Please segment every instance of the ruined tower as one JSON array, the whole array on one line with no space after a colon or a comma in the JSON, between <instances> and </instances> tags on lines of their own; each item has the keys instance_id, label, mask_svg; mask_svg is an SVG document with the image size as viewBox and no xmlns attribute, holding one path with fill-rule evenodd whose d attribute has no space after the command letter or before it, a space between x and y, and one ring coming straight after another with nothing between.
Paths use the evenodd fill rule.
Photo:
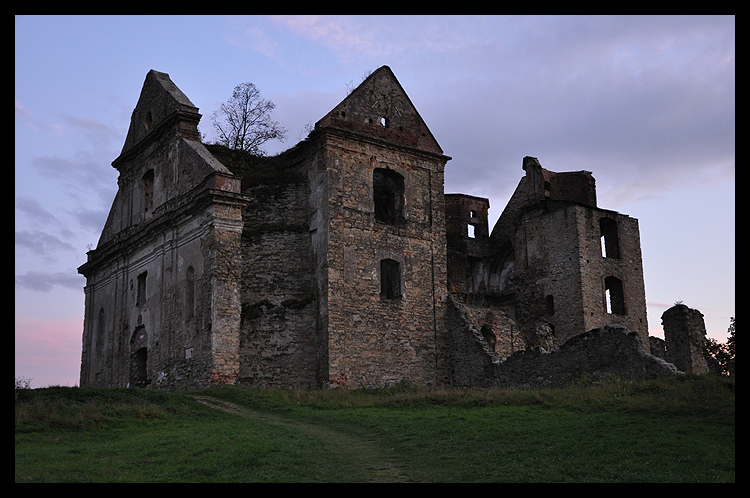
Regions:
<instances>
[{"instance_id":1,"label":"ruined tower","mask_svg":"<svg viewBox=\"0 0 750 498\"><path fill-rule=\"evenodd\" d=\"M490 205L488 199L462 194L445 194L446 214L446 225L448 256L447 270L452 274L449 278L451 285L450 292L466 292L474 294L486 293L488 287L485 255L490 251L489 240L489 234L488 213Z\"/></svg>"},{"instance_id":2,"label":"ruined tower","mask_svg":"<svg viewBox=\"0 0 750 498\"><path fill-rule=\"evenodd\" d=\"M385 66L374 72L342 102L316 124L316 131L325 145L326 161L320 175L326 186L325 215L317 226L318 236L326 239L327 293L322 299L327 310L328 368L330 382L360 385L380 385L405 379L422 384L434 384L436 377L436 343L444 333L442 319L446 292L445 211L443 196L444 168L448 159L389 68Z\"/></svg>"},{"instance_id":3,"label":"ruined tower","mask_svg":"<svg viewBox=\"0 0 750 498\"><path fill-rule=\"evenodd\" d=\"M645 295L640 247L638 221L626 215L597 207L594 177L587 171L555 172L544 169L536 158L527 157L522 161L525 173L486 242L479 231L478 241L466 240L463 254L451 240L450 234L466 231L467 218L448 218L450 287L503 304L519 325L529 346L540 345L548 349L557 347L575 335L610 324L621 324L636 333L644 344L648 344ZM465 203L472 200L466 196L455 197ZM481 201L472 212L482 213Z\"/></svg>"},{"instance_id":4,"label":"ruined tower","mask_svg":"<svg viewBox=\"0 0 750 498\"><path fill-rule=\"evenodd\" d=\"M577 334L610 324L620 324L637 333L643 343L649 344L638 221L626 215L597 207L595 181L589 171L555 173L544 169L536 158L526 157L523 164L526 175L520 189L525 194L511 241L515 255L515 279L524 283L516 288L518 300L517 317L528 324L542 319L553 326L557 344L561 344ZM494 237L502 238L502 234L492 233Z\"/></svg>"}]
</instances>

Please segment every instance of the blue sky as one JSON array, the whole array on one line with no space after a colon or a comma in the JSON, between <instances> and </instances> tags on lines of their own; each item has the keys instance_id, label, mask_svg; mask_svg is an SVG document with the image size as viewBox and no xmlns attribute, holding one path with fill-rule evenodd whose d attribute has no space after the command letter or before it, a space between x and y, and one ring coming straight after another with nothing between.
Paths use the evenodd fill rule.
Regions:
<instances>
[{"instance_id":1,"label":"blue sky","mask_svg":"<svg viewBox=\"0 0 750 498\"><path fill-rule=\"evenodd\" d=\"M147 71L164 71L204 114L199 128L209 141L215 136L209 118L239 83L250 81L277 106L273 118L289 130L286 142L267 145L272 155L304 139L304 130L335 106L366 74L385 64L390 66L445 152L450 158L446 173L446 190L490 198L493 223L523 175L521 158L534 155L550 171L593 171L600 207L625 213L640 221L650 334L662 336L660 315L677 300L703 312L709 337L725 340L730 316L735 316L735 16L31 16L15 16L15 376L32 380L32 386L77 385L83 322L83 277L77 274L88 247L95 247L117 187L117 173L110 164L119 154Z\"/></svg>"}]
</instances>

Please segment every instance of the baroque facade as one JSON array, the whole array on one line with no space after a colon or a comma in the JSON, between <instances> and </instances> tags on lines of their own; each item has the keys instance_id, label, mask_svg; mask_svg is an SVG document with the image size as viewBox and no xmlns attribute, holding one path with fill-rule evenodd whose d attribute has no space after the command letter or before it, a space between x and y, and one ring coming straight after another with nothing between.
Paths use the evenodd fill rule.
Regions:
<instances>
[{"instance_id":1,"label":"baroque facade","mask_svg":"<svg viewBox=\"0 0 750 498\"><path fill-rule=\"evenodd\" d=\"M164 72L148 72L122 151L112 165L119 171L118 190L99 242L78 271L86 277L81 386L148 386L165 389L186 389L226 383L278 387L374 387L405 381L420 385L496 385L511 377L508 360L527 350L564 351L561 345L592 330L615 330L650 362L666 362L650 356L638 224L634 218L597 207L594 179L589 171L557 173L544 169L536 158L523 158L524 176L493 230L488 230L488 199L443 192L447 157L390 69L383 65L318 122L305 140L275 157L258 157L201 142L197 126L201 114Z\"/></svg>"}]
</instances>

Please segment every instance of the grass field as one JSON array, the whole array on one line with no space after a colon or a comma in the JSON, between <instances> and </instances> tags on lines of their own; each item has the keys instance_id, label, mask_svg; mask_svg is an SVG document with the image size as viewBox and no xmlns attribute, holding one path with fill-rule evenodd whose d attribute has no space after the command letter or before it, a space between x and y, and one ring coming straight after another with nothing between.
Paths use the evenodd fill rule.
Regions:
<instances>
[{"instance_id":1,"label":"grass field","mask_svg":"<svg viewBox=\"0 0 750 498\"><path fill-rule=\"evenodd\" d=\"M292 482L296 483L395 482L735 482L735 382L722 377L686 377L660 379L581 381L567 387L499 390L427 390L401 385L379 390L274 390L231 386L184 393L169 393L140 389L108 389L57 387L15 390L15 482Z\"/></svg>"}]
</instances>

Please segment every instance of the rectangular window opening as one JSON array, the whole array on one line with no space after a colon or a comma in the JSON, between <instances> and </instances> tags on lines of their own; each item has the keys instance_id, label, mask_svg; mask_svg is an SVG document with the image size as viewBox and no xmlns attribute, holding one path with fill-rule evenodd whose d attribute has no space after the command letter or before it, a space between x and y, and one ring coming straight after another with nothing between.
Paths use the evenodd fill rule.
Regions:
<instances>
[{"instance_id":1,"label":"rectangular window opening","mask_svg":"<svg viewBox=\"0 0 750 498\"><path fill-rule=\"evenodd\" d=\"M137 278L137 286L136 305L139 306L145 304L146 298L146 284L147 272L142 272L144 273L139 274Z\"/></svg>"},{"instance_id":2,"label":"rectangular window opening","mask_svg":"<svg viewBox=\"0 0 750 498\"><path fill-rule=\"evenodd\" d=\"M621 280L613 276L605 277L605 309L608 314L625 315L626 313L623 286Z\"/></svg>"},{"instance_id":3,"label":"rectangular window opening","mask_svg":"<svg viewBox=\"0 0 750 498\"><path fill-rule=\"evenodd\" d=\"M617 222L610 218L601 218L600 221L601 245L602 256L605 258L620 258L620 252L619 243Z\"/></svg>"},{"instance_id":4,"label":"rectangular window opening","mask_svg":"<svg viewBox=\"0 0 750 498\"><path fill-rule=\"evenodd\" d=\"M391 259L384 259L380 261L380 292L381 298L392 300L401 298L401 274L400 263Z\"/></svg>"},{"instance_id":5,"label":"rectangular window opening","mask_svg":"<svg viewBox=\"0 0 750 498\"><path fill-rule=\"evenodd\" d=\"M404 177L392 170L381 168L376 168L373 173L373 185L374 207L375 216L376 220L390 225L397 225L404 221Z\"/></svg>"}]
</instances>

